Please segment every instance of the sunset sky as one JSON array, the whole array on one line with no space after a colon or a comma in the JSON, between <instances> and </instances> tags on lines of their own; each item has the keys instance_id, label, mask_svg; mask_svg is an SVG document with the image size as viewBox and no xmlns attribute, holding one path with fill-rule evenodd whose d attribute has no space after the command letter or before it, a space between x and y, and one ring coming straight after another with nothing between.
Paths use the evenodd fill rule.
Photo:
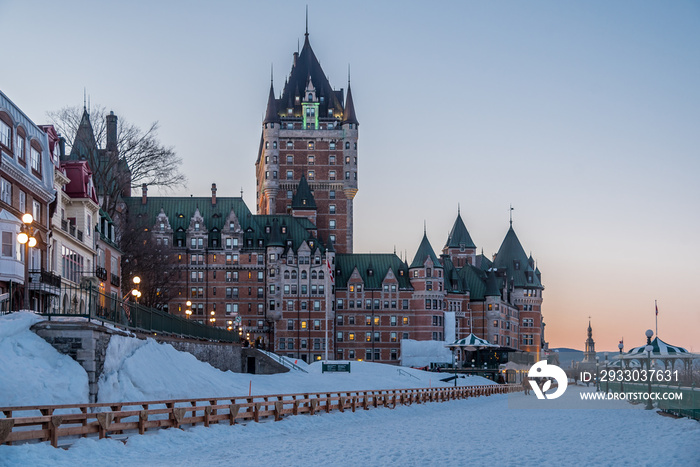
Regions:
<instances>
[{"instance_id":1,"label":"sunset sky","mask_svg":"<svg viewBox=\"0 0 700 467\"><path fill-rule=\"evenodd\" d=\"M124 1L117 2L0 0L0 30L4 36L0 89L37 124L47 123L46 111L82 104L84 87L92 101L143 127L158 119L161 139L181 156L188 183L164 194L206 196L215 181L219 196L242 196L254 210L255 162L273 65L275 93L279 94L304 31L305 6L308 2L310 42L333 87L346 89L349 64L359 126L359 192L355 200L355 252L416 252L425 222L434 250L442 249L459 207L473 240L488 257L496 252L508 229L509 204L513 204L513 225L526 251L536 258L545 286L543 312L549 346L583 348L590 315L598 350L615 350L622 337L626 348L643 344L645 329L654 329L654 300L658 300L660 338L700 353L700 182L700 3L692 1L487 2L293 1L240 2Z\"/></svg>"}]
</instances>

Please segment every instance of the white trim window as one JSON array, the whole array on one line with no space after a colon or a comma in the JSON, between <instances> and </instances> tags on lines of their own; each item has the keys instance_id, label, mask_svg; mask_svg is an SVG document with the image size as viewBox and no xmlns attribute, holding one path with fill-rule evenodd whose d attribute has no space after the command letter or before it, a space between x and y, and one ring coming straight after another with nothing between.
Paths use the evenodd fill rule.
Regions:
<instances>
[{"instance_id":1,"label":"white trim window","mask_svg":"<svg viewBox=\"0 0 700 467\"><path fill-rule=\"evenodd\" d=\"M9 205L11 205L12 201L12 184L6 179L2 178L0 181L0 199Z\"/></svg>"}]
</instances>

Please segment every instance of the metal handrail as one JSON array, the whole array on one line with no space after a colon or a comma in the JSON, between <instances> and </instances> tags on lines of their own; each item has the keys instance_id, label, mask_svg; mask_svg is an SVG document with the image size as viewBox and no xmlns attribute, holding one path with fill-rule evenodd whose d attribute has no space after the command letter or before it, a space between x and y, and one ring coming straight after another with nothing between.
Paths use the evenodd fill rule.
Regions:
<instances>
[{"instance_id":1,"label":"metal handrail","mask_svg":"<svg viewBox=\"0 0 700 467\"><path fill-rule=\"evenodd\" d=\"M286 358L279 355L273 352L266 351L258 348L259 351L272 358L277 360L281 364L286 367L288 367L305 373L309 373L308 372L294 363L290 361Z\"/></svg>"}]
</instances>

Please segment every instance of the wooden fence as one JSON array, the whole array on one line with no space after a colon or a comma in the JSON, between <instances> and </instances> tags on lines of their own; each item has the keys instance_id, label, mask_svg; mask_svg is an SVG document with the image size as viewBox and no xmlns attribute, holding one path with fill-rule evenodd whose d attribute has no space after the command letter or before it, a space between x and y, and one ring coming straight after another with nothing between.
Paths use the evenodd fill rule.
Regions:
<instances>
[{"instance_id":1,"label":"wooden fence","mask_svg":"<svg viewBox=\"0 0 700 467\"><path fill-rule=\"evenodd\" d=\"M111 434L120 435L143 434L150 429L214 424L223 422L232 425L240 422L251 421L258 422L263 419L281 420L284 416L363 410L380 407L394 408L398 405L422 404L521 391L521 385L490 385L486 386L465 386L437 388L403 389L330 392L251 396L220 398L186 399L137 402L16 407L4 407L0 409L5 418L0 418L0 444L10 444L20 441L50 441L52 446L57 447L60 439L93 436L97 434L101 440Z\"/></svg>"}]
</instances>

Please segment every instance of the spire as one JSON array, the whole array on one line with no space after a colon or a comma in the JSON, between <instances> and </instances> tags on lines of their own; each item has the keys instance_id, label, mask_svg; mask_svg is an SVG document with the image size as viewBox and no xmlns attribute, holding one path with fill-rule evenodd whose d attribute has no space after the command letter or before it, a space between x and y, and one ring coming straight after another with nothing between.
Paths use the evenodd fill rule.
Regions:
<instances>
[{"instance_id":1,"label":"spire","mask_svg":"<svg viewBox=\"0 0 700 467\"><path fill-rule=\"evenodd\" d=\"M342 124L348 123L358 125L359 123L357 119L355 111L354 106L350 84L350 80L348 80L348 89L344 111Z\"/></svg>"},{"instance_id":2,"label":"spire","mask_svg":"<svg viewBox=\"0 0 700 467\"><path fill-rule=\"evenodd\" d=\"M263 124L272 123L278 123L281 121L279 115L277 111L277 103L274 95L274 91L272 79L271 75L271 82L266 112Z\"/></svg>"},{"instance_id":3,"label":"spire","mask_svg":"<svg viewBox=\"0 0 700 467\"><path fill-rule=\"evenodd\" d=\"M448 236L446 246L449 248L459 248L463 246L465 248L477 248L471 238L463 221L458 206L458 215Z\"/></svg>"},{"instance_id":4,"label":"spire","mask_svg":"<svg viewBox=\"0 0 700 467\"><path fill-rule=\"evenodd\" d=\"M68 160L85 160L96 161L98 148L87 108L84 109L79 126L77 130Z\"/></svg>"},{"instance_id":5,"label":"spire","mask_svg":"<svg viewBox=\"0 0 700 467\"><path fill-rule=\"evenodd\" d=\"M511 203L509 212L510 216L510 226L512 229L512 221L513 223L512 216L512 212L514 209Z\"/></svg>"},{"instance_id":6,"label":"spire","mask_svg":"<svg viewBox=\"0 0 700 467\"><path fill-rule=\"evenodd\" d=\"M413 261L410 266L410 268L419 268L423 267L428 257L430 257L433 263L435 268L442 268L442 265L438 259L428 239L425 230L423 237L415 256Z\"/></svg>"},{"instance_id":7,"label":"spire","mask_svg":"<svg viewBox=\"0 0 700 467\"><path fill-rule=\"evenodd\" d=\"M308 31L308 5L306 5L306 18L305 33L305 37L307 37L307 39L309 34Z\"/></svg>"}]
</instances>

